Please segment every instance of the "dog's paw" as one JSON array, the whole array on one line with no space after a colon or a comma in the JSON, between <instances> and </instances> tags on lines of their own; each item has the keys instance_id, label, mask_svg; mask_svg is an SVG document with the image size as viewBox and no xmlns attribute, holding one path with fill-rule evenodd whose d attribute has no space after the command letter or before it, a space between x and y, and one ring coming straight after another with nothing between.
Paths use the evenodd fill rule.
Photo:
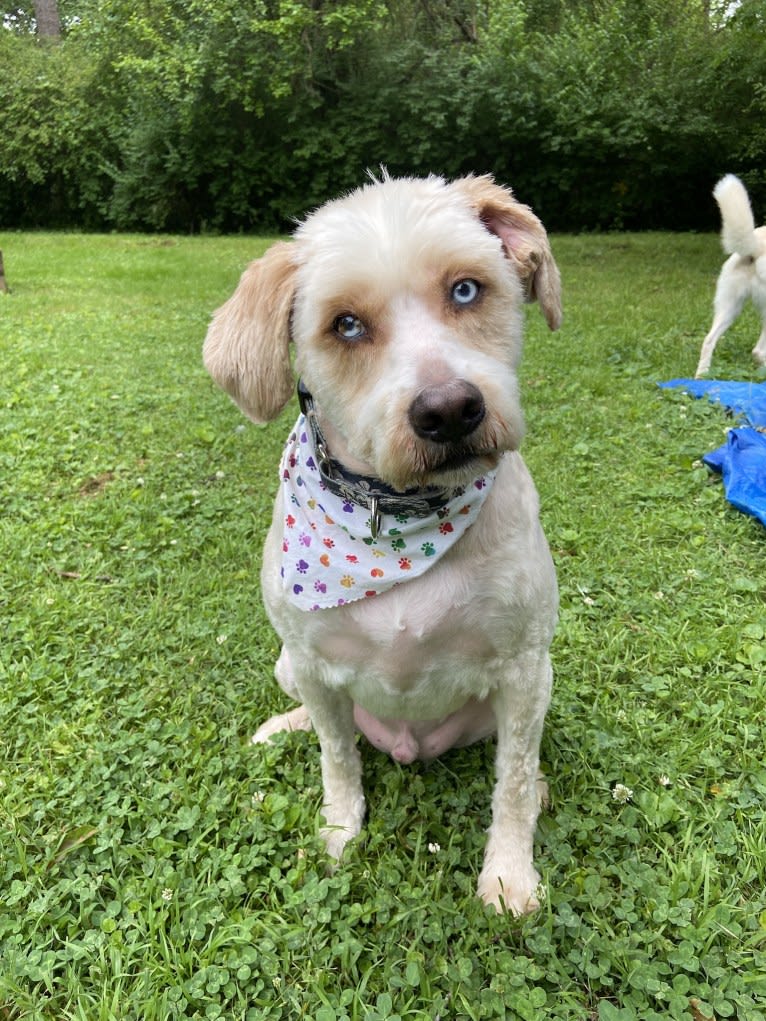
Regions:
<instances>
[{"instance_id":1,"label":"dog's paw","mask_svg":"<svg viewBox=\"0 0 766 1021\"><path fill-rule=\"evenodd\" d=\"M342 856L344 850L348 842L358 835L362 827L354 828L335 826L325 826L320 830L320 835L325 844L328 855L336 863Z\"/></svg>"},{"instance_id":2,"label":"dog's paw","mask_svg":"<svg viewBox=\"0 0 766 1021\"><path fill-rule=\"evenodd\" d=\"M365 809L364 796L352 800L349 811L332 810L327 804L323 811L325 824L320 831L320 835L324 842L329 856L336 861L340 859L346 845L361 832Z\"/></svg>"},{"instance_id":3,"label":"dog's paw","mask_svg":"<svg viewBox=\"0 0 766 1021\"><path fill-rule=\"evenodd\" d=\"M287 713L274 716L262 724L251 738L251 743L258 744L267 742L276 734L287 731L312 731L312 723L305 706L301 705Z\"/></svg>"},{"instance_id":4,"label":"dog's paw","mask_svg":"<svg viewBox=\"0 0 766 1021\"><path fill-rule=\"evenodd\" d=\"M499 913L507 912L517 916L533 912L539 908L543 892L538 873L532 868L526 871L523 877L519 877L515 872L497 876L497 869L489 870L485 867L480 875L478 885L478 895L487 906L491 906Z\"/></svg>"}]
</instances>

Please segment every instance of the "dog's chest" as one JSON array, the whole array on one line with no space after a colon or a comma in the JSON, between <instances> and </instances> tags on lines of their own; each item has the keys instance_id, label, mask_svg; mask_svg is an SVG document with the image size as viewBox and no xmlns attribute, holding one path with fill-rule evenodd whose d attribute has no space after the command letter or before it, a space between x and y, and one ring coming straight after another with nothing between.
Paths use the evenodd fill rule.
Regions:
<instances>
[{"instance_id":1,"label":"dog's chest","mask_svg":"<svg viewBox=\"0 0 766 1021\"><path fill-rule=\"evenodd\" d=\"M341 606L309 612L297 608L284 589L280 575L282 507L278 503L266 548L262 576L264 600L298 673L310 673L327 686L346 691L354 701L378 717L434 720L453 712L471 698L484 699L501 680L511 660L525 647L550 641L556 618L556 583L551 559L537 519L537 497L520 456L506 457L478 522L428 572L372 597L360 599Z\"/></svg>"},{"instance_id":2,"label":"dog's chest","mask_svg":"<svg viewBox=\"0 0 766 1021\"><path fill-rule=\"evenodd\" d=\"M327 662L347 664L355 669L373 672L394 689L409 690L434 672L441 673L447 665L453 669L462 663L480 666L497 655L496 643L478 618L477 603L458 606L433 586L411 582L377 599L374 608L371 601L350 606L345 614L338 614L337 626L323 626L315 636L319 652Z\"/></svg>"}]
</instances>

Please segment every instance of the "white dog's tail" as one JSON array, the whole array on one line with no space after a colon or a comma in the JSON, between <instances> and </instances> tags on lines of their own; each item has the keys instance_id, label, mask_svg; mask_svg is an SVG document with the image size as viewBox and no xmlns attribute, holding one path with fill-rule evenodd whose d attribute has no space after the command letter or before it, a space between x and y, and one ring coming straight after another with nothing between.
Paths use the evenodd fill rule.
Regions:
<instances>
[{"instance_id":1,"label":"white dog's tail","mask_svg":"<svg viewBox=\"0 0 766 1021\"><path fill-rule=\"evenodd\" d=\"M737 254L743 257L755 257L760 253L761 247L754 233L755 225L748 194L742 182L734 174L728 174L721 179L714 188L713 194L720 208L722 219L722 230L721 235L722 247L727 254Z\"/></svg>"}]
</instances>

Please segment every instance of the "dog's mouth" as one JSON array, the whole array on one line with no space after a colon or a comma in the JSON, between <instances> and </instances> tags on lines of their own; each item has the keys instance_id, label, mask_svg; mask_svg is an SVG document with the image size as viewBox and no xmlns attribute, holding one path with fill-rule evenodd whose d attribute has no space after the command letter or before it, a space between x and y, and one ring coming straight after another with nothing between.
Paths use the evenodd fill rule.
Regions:
<instances>
[{"instance_id":1,"label":"dog's mouth","mask_svg":"<svg viewBox=\"0 0 766 1021\"><path fill-rule=\"evenodd\" d=\"M449 472L456 472L467 473L475 470L480 471L496 467L499 460L500 454L497 450L481 449L477 450L467 449L455 449L450 451L446 451L441 459L432 466L431 471L437 475Z\"/></svg>"},{"instance_id":2,"label":"dog's mouth","mask_svg":"<svg viewBox=\"0 0 766 1021\"><path fill-rule=\"evenodd\" d=\"M503 451L497 448L476 447L463 445L445 446L428 445L429 449L419 448L413 458L413 469L406 478L399 478L394 481L396 488L454 487L468 484L478 477L497 468Z\"/></svg>"}]
</instances>

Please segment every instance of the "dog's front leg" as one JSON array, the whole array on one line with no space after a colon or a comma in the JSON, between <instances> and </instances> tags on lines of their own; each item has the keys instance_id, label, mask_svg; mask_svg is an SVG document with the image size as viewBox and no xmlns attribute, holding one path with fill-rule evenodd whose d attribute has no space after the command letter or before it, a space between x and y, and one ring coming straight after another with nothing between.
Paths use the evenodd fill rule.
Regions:
<instances>
[{"instance_id":1,"label":"dog's front leg","mask_svg":"<svg viewBox=\"0 0 766 1021\"><path fill-rule=\"evenodd\" d=\"M540 878L533 864L533 843L540 802L539 767L539 748L545 714L550 696L551 668L548 653L530 652L514 661L508 681L492 696L497 725L496 777L492 808L492 821L489 831L483 867L478 881L478 893L487 905L519 915L539 908L537 893Z\"/></svg>"},{"instance_id":2,"label":"dog's front leg","mask_svg":"<svg viewBox=\"0 0 766 1021\"><path fill-rule=\"evenodd\" d=\"M300 693L320 743L323 786L324 793L323 812L325 823L321 835L331 857L339 859L348 841L361 831L365 807L361 776L361 758L356 742L352 699L342 691L328 689L322 682L302 677L299 683Z\"/></svg>"}]
</instances>

